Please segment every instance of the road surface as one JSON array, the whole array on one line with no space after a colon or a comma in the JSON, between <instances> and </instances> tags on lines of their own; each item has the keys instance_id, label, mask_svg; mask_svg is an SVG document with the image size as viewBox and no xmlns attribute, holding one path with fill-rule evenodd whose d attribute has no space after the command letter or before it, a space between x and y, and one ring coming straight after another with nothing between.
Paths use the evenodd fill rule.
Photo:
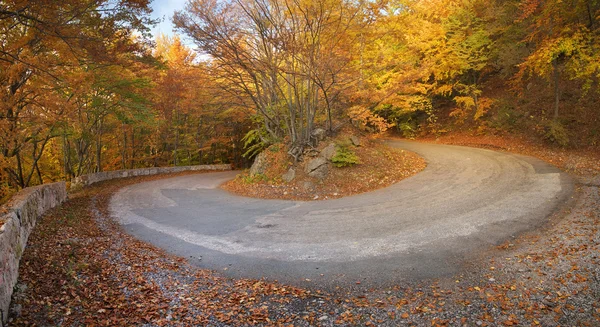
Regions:
<instances>
[{"instance_id":1,"label":"road surface","mask_svg":"<svg viewBox=\"0 0 600 327\"><path fill-rule=\"evenodd\" d=\"M233 195L218 188L220 184L234 177L238 172L220 172L183 176L141 183L125 187L113 196L110 206L113 215L130 234L189 260L201 267L217 270L231 277L265 278L303 286L307 284L328 288L347 285L387 286L405 280L441 277L459 272L465 262L521 233L536 229L571 196L573 185L570 178L555 167L534 158L482 149L402 141L388 141L390 146L416 152L427 160L428 167L420 173L386 188L340 199L311 202L255 199Z\"/></svg>"}]
</instances>

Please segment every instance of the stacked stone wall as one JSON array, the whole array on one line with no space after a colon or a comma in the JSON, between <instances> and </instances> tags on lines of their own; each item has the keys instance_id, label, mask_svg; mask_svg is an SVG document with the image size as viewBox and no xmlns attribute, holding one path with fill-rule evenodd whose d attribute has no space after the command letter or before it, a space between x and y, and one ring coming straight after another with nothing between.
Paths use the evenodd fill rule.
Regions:
<instances>
[{"instance_id":1,"label":"stacked stone wall","mask_svg":"<svg viewBox=\"0 0 600 327\"><path fill-rule=\"evenodd\" d=\"M55 183L26 188L14 195L11 200L0 208L0 325L3 326L7 322L10 303L13 290L17 283L18 277L19 262L27 244L27 240L38 220L46 211L64 202L67 198L66 182ZM72 179L70 190L77 189L103 181L128 177L175 173L189 171L207 171L232 170L231 164L221 164L219 165L208 165L144 168L127 170L109 171L85 175Z\"/></svg>"},{"instance_id":2,"label":"stacked stone wall","mask_svg":"<svg viewBox=\"0 0 600 327\"><path fill-rule=\"evenodd\" d=\"M96 183L108 180L130 177L174 173L189 171L206 171L231 170L232 168L230 164L219 164L215 165L203 165L187 166L165 167L156 167L133 169L126 170L108 171L84 175L74 178L71 182L71 189L76 189Z\"/></svg>"},{"instance_id":3,"label":"stacked stone wall","mask_svg":"<svg viewBox=\"0 0 600 327\"><path fill-rule=\"evenodd\" d=\"M65 201L67 197L66 185L64 181L24 189L13 196L9 202L0 208L0 316L2 324L7 321L8 311L12 294L18 278L19 262L27 244L27 240L39 217L49 210Z\"/></svg>"}]
</instances>

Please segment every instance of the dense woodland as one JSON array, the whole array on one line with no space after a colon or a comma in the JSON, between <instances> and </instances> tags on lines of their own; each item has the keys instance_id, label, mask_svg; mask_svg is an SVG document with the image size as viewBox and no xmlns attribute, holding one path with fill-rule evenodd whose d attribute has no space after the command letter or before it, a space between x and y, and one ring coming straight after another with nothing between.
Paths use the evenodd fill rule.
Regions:
<instances>
[{"instance_id":1,"label":"dense woodland","mask_svg":"<svg viewBox=\"0 0 600 327\"><path fill-rule=\"evenodd\" d=\"M313 144L312 133L317 127L333 132L339 125L351 123L369 133L392 129L407 137L467 130L476 133L511 133L537 136L540 142L573 147L598 146L600 140L599 78L600 74L600 0L395 0L361 1L333 0L189 0L187 7L172 18L182 38L196 44L193 51L177 37L150 37L149 3L145 0L52 0L36 1L10 0L0 2L0 198L24 187L98 171L140 167L229 162L240 168L248 164L251 156L272 143L285 143L291 157L300 159L304 149Z\"/></svg>"}]
</instances>

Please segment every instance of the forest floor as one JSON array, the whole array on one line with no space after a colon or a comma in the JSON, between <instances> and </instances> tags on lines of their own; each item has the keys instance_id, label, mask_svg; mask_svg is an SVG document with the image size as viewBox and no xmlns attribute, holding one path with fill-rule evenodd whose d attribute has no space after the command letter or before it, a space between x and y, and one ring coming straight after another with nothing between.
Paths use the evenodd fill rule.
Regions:
<instances>
[{"instance_id":1,"label":"forest floor","mask_svg":"<svg viewBox=\"0 0 600 327\"><path fill-rule=\"evenodd\" d=\"M326 139L320 142L319 146L306 152L303 161L293 164L284 146L277 145L265 150L268 160L268 165L264 174L256 176L250 176L248 171L244 171L235 179L224 184L222 188L235 194L257 198L274 199L301 200L307 201L332 199L371 191L388 186L422 171L426 166L425 160L416 154L409 151L391 148L382 143L379 139L365 136L360 137L360 146L353 146L349 140L350 132L346 130L340 133L335 137ZM331 143L347 147L357 156L359 163L344 167L337 167L329 162L329 171L326 177L322 179L309 176L305 171L305 167L308 162L318 156L323 149ZM290 182L285 182L281 177L291 167L295 169L295 178Z\"/></svg>"},{"instance_id":2,"label":"forest floor","mask_svg":"<svg viewBox=\"0 0 600 327\"><path fill-rule=\"evenodd\" d=\"M589 152L549 150L543 155L536 153L540 148L491 140L477 141L467 138L448 138L436 142L496 147L555 160L555 164L572 171L582 177L572 201L563 211L552 217L545 228L519 237L489 251L469 264L460 275L436 280L421 280L384 289L366 289L359 293L342 290L332 293L283 285L274 281L225 278L218 272L200 269L179 258L129 236L109 216L108 203L113 193L127 185L166 176L142 177L103 183L74 194L64 205L49 212L32 233L21 263L19 284L13 297L11 326L229 326L234 325L353 326L357 325L372 326L598 326L600 322L600 192L596 165L588 160Z\"/></svg>"}]
</instances>

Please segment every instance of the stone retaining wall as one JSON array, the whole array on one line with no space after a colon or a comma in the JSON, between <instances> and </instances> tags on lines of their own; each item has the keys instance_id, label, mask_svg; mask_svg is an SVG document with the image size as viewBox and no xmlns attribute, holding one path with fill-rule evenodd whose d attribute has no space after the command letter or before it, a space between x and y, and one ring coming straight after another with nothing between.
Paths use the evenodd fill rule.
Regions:
<instances>
[{"instance_id":1,"label":"stone retaining wall","mask_svg":"<svg viewBox=\"0 0 600 327\"><path fill-rule=\"evenodd\" d=\"M60 204L67 199L66 182L58 182L24 189L11 198L9 202L0 208L0 319L0 324L4 325L8 317L8 311L13 289L17 282L18 275L19 261L27 244L27 240L39 217L48 210Z\"/></svg>"},{"instance_id":2,"label":"stone retaining wall","mask_svg":"<svg viewBox=\"0 0 600 327\"><path fill-rule=\"evenodd\" d=\"M71 189L77 189L82 187L91 185L98 182L120 178L161 174L175 173L187 171L220 170L231 170L232 168L230 164L220 164L216 165L205 165L187 166L165 167L157 167L133 169L127 170L107 171L85 175L74 178L71 182Z\"/></svg>"},{"instance_id":3,"label":"stone retaining wall","mask_svg":"<svg viewBox=\"0 0 600 327\"><path fill-rule=\"evenodd\" d=\"M0 208L0 326L4 326L8 318L8 312L12 294L18 278L19 261L27 244L27 240L39 217L43 215L46 211L64 202L67 197L66 182L61 182L26 188L14 195L8 203ZM182 172L186 171L225 170L232 170L231 165L227 164L219 165L206 165L132 169L128 170L110 171L90 174L74 178L71 185L71 189L84 187L99 182L114 179L129 177Z\"/></svg>"}]
</instances>

